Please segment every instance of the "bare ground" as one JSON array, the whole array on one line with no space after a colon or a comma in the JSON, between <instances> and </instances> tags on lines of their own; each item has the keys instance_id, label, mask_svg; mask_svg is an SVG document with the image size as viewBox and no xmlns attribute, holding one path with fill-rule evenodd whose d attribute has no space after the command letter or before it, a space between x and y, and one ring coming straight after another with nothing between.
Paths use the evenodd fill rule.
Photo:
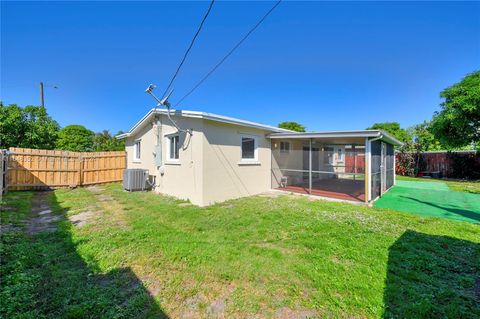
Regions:
<instances>
[{"instance_id":1,"label":"bare ground","mask_svg":"<svg viewBox=\"0 0 480 319\"><path fill-rule=\"evenodd\" d=\"M50 192L48 191L35 192L33 197L31 209L31 218L27 220L27 233L31 235L37 234L43 232L54 232L57 228L55 223L62 219L62 216L55 214L50 207L48 199Z\"/></svg>"}]
</instances>

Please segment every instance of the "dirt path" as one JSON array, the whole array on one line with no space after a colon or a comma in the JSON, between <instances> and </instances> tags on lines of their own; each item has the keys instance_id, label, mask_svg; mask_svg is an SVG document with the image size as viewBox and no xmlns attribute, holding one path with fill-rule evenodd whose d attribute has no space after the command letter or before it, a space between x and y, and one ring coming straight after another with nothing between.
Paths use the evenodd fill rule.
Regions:
<instances>
[{"instance_id":1,"label":"dirt path","mask_svg":"<svg viewBox=\"0 0 480 319\"><path fill-rule=\"evenodd\" d=\"M125 229L129 228L124 207L109 194L108 194L103 186L99 185L93 185L85 188L92 193L97 201L96 205L99 211L98 214L101 214L103 220L101 221L115 227L119 227Z\"/></svg>"},{"instance_id":2,"label":"dirt path","mask_svg":"<svg viewBox=\"0 0 480 319\"><path fill-rule=\"evenodd\" d=\"M52 232L57 229L56 222L63 218L59 215L54 214L50 207L48 199L50 191L39 191L34 194L31 205L31 218L25 222L27 222L26 228L28 234L32 235L37 234L41 232Z\"/></svg>"}]
</instances>

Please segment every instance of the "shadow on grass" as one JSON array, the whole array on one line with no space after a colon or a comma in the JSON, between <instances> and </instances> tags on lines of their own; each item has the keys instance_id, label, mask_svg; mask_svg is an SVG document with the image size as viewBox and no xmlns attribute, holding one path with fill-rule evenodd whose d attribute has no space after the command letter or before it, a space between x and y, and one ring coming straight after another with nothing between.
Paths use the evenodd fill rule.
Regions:
<instances>
[{"instance_id":1,"label":"shadow on grass","mask_svg":"<svg viewBox=\"0 0 480 319\"><path fill-rule=\"evenodd\" d=\"M390 247L384 301L385 307L384 318L480 318L480 244L445 236L435 236L408 230Z\"/></svg>"},{"instance_id":2,"label":"shadow on grass","mask_svg":"<svg viewBox=\"0 0 480 319\"><path fill-rule=\"evenodd\" d=\"M71 233L72 226L66 216L68 209L63 209L57 201L53 191L49 195L51 208L66 221L55 232L42 232L29 236L23 233L11 234L1 240L7 251L2 251L2 273L4 265L7 274L2 275L6 280L7 289L3 289L2 294L7 293L0 311L0 315L39 318L168 318L143 284L130 268L117 268L105 274L99 273L97 265L94 260L85 261L77 251L76 243L72 240ZM16 292L8 295L8 288Z\"/></svg>"},{"instance_id":3,"label":"shadow on grass","mask_svg":"<svg viewBox=\"0 0 480 319\"><path fill-rule=\"evenodd\" d=\"M410 200L433 207L443 210L452 214L464 217L476 222L480 222L480 212L477 212L466 209L460 208L455 208L449 207L426 201L411 197L405 196L400 196L403 198Z\"/></svg>"}]
</instances>

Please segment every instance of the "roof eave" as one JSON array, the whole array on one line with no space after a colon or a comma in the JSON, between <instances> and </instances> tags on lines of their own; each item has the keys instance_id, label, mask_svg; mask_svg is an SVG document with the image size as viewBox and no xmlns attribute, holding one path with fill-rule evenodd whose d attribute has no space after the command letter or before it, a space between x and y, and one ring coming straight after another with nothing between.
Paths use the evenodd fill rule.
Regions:
<instances>
[{"instance_id":1,"label":"roof eave","mask_svg":"<svg viewBox=\"0 0 480 319\"><path fill-rule=\"evenodd\" d=\"M267 136L274 139L289 138L299 138L297 139L306 138L337 138L360 137L378 137L381 135L380 131L332 131L330 132L306 132L284 133L273 133Z\"/></svg>"},{"instance_id":2,"label":"roof eave","mask_svg":"<svg viewBox=\"0 0 480 319\"><path fill-rule=\"evenodd\" d=\"M131 134L127 133L123 133L123 134L116 135L115 138L121 140L119 139L123 139L129 136Z\"/></svg>"},{"instance_id":3,"label":"roof eave","mask_svg":"<svg viewBox=\"0 0 480 319\"><path fill-rule=\"evenodd\" d=\"M360 131L342 131L320 132L307 132L285 133L273 133L267 136L270 138L275 139L289 138L292 139L325 138L353 138L357 137L362 138L379 138L393 145L402 146L403 144L395 138L387 133L383 131L379 130L362 130Z\"/></svg>"},{"instance_id":4,"label":"roof eave","mask_svg":"<svg viewBox=\"0 0 480 319\"><path fill-rule=\"evenodd\" d=\"M172 110L172 115L203 119L221 122L236 125L254 128L268 131L272 132L283 133L294 132L289 130L262 124L233 118L209 113L204 112L190 111ZM128 132L117 136L118 139L126 138L135 133L137 129L143 125L150 117L156 114L165 114L168 112L167 110L152 108L148 113L131 128Z\"/></svg>"},{"instance_id":5,"label":"roof eave","mask_svg":"<svg viewBox=\"0 0 480 319\"><path fill-rule=\"evenodd\" d=\"M386 132L382 130L380 131L382 135L382 140L385 140L391 144L395 145L400 147L403 146L403 143L391 135Z\"/></svg>"}]
</instances>

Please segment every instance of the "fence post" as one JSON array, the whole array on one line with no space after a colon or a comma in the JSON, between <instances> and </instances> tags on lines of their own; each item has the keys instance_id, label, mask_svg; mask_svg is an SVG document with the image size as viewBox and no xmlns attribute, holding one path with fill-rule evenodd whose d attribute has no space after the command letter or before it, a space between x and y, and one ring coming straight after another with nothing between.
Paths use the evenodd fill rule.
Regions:
<instances>
[{"instance_id":1,"label":"fence post","mask_svg":"<svg viewBox=\"0 0 480 319\"><path fill-rule=\"evenodd\" d=\"M84 171L83 164L84 166L83 156L81 155L79 155L79 164L80 168L79 173L79 186L82 186L83 184L83 169Z\"/></svg>"}]
</instances>

